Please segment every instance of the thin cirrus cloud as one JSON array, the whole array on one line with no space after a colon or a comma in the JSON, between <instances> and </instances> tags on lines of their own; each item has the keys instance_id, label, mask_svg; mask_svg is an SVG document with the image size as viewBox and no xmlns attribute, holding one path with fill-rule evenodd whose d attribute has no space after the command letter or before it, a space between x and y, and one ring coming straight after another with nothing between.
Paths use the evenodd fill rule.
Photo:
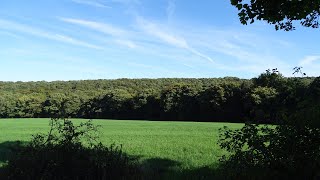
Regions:
<instances>
[{"instance_id":1,"label":"thin cirrus cloud","mask_svg":"<svg viewBox=\"0 0 320 180\"><path fill-rule=\"evenodd\" d=\"M172 46L190 53L205 60L213 65L218 69L239 71L244 70L252 72L262 72L266 66L270 66L285 67L282 69L285 69L287 65L275 57L273 57L266 52L262 52L266 48L264 44L273 40L260 37L248 38L246 34L240 33L221 31L217 30L209 31L205 29L204 32L186 33L174 30L174 32L178 32L178 34L182 34L186 39L176 35L166 28L167 26L150 21L138 15L135 20L137 27L135 32L122 28L110 24L80 19L64 18L59 18L64 22L88 28L108 35L114 38L112 41L119 45L125 46L132 49L138 47L136 43L128 39L133 36L134 39L142 42L146 40L164 51ZM235 58L231 61L227 62L226 61L222 62L217 60L214 61L210 56L212 52L216 52ZM148 44L141 44L146 52L141 53L152 52ZM242 66L232 64L236 60L243 62ZM159 46L159 42L167 44L165 46ZM211 52L210 55L202 52ZM201 49L202 53L197 49ZM247 39L246 42L242 39ZM248 39L254 39L252 41ZM224 64L230 64L228 65L222 65Z\"/></svg>"},{"instance_id":2,"label":"thin cirrus cloud","mask_svg":"<svg viewBox=\"0 0 320 180\"><path fill-rule=\"evenodd\" d=\"M97 49L102 50L100 49L104 49L102 47L89 43L73 38L72 37L60 34L58 34L50 32L37 28L21 24L11 21L0 19L0 29L11 30L9 31L14 31L27 34L38 37L56 41L60 42L88 48Z\"/></svg>"},{"instance_id":3,"label":"thin cirrus cloud","mask_svg":"<svg viewBox=\"0 0 320 180\"><path fill-rule=\"evenodd\" d=\"M140 0L111 0L111 2L119 3L127 5L134 4L141 4Z\"/></svg>"},{"instance_id":4,"label":"thin cirrus cloud","mask_svg":"<svg viewBox=\"0 0 320 180\"><path fill-rule=\"evenodd\" d=\"M19 39L24 38L20 36L10 32L6 31L0 31L0 34L12 37L12 38Z\"/></svg>"},{"instance_id":5,"label":"thin cirrus cloud","mask_svg":"<svg viewBox=\"0 0 320 180\"><path fill-rule=\"evenodd\" d=\"M92 21L85 20L81 19L65 18L59 18L61 21L72 24L80 26L91 29L92 30L111 36L116 39L113 41L117 44L128 47L132 49L138 47L138 45L134 42L128 39L127 37L131 36L131 32L130 32L126 30L115 26L110 24Z\"/></svg>"},{"instance_id":6,"label":"thin cirrus cloud","mask_svg":"<svg viewBox=\"0 0 320 180\"><path fill-rule=\"evenodd\" d=\"M305 58L300 61L299 65L302 66L309 66L314 64L314 62L319 61L320 61L320 56L306 56Z\"/></svg>"},{"instance_id":7,"label":"thin cirrus cloud","mask_svg":"<svg viewBox=\"0 0 320 180\"><path fill-rule=\"evenodd\" d=\"M126 40L117 39L115 40L114 41L114 42L120 45L128 47L132 49L139 47L134 43L132 41Z\"/></svg>"},{"instance_id":8,"label":"thin cirrus cloud","mask_svg":"<svg viewBox=\"0 0 320 180\"><path fill-rule=\"evenodd\" d=\"M277 67L286 75L290 75L290 72L285 72L282 70L291 69L291 67L284 61L280 58L275 56L269 52L269 43L276 47L281 46L281 44L276 42L272 37L264 37L252 32L235 32L234 30L222 31L216 28L203 27L193 30L191 26L189 31L182 31L178 29L172 29L176 32L186 38L187 42L195 49L199 49L202 53L197 55L198 51L192 52L199 57L206 53L207 57L203 57L203 59L214 57L214 63L204 63L191 56L182 57L173 57L170 59L182 59L181 63L191 63L196 68L203 67L208 68L212 68L212 70L220 70L226 72L241 72L257 74L264 71L265 69ZM255 37L251 39L248 39L248 34ZM244 43L243 39L247 39Z\"/></svg>"},{"instance_id":9,"label":"thin cirrus cloud","mask_svg":"<svg viewBox=\"0 0 320 180\"><path fill-rule=\"evenodd\" d=\"M134 42L130 40L126 39L126 37L129 37L134 36L136 40L142 41L146 40L145 35L146 32L153 32L155 36L159 37L164 41L170 44L180 48L187 49L191 52L201 57L212 60L204 55L189 47L189 46L185 40L178 38L164 32L158 30L154 32L153 27L149 27L149 29L145 32L144 30L141 35L141 33L136 33L134 34L130 31L115 26L110 24L80 19L66 18L58 18L61 20L67 23L77 25L91 29L113 37L114 38L116 39L113 40L116 44L128 47L132 49L133 49L139 46ZM143 48L148 49L148 47ZM154 27L155 30L157 28L155 27Z\"/></svg>"},{"instance_id":10,"label":"thin cirrus cloud","mask_svg":"<svg viewBox=\"0 0 320 180\"><path fill-rule=\"evenodd\" d=\"M75 39L68 36L57 34L55 34L52 38L52 39L63 42L68 43L75 45L91 48L102 50L103 49L102 47L91 44Z\"/></svg>"},{"instance_id":11,"label":"thin cirrus cloud","mask_svg":"<svg viewBox=\"0 0 320 180\"><path fill-rule=\"evenodd\" d=\"M192 33L188 32L187 35L193 44L197 47L201 49L205 49L209 52L217 54L217 53L225 56L230 57L233 62L237 61L242 64L246 64L252 67L263 67L270 66L285 67L288 65L280 58L275 56L272 52L274 52L275 48L287 51L287 47L283 47L281 43L271 37L266 36L262 36L251 31L247 32L231 30L226 30L222 31L216 28L206 29L197 31ZM229 62L224 60L223 64L227 64Z\"/></svg>"},{"instance_id":12,"label":"thin cirrus cloud","mask_svg":"<svg viewBox=\"0 0 320 180\"><path fill-rule=\"evenodd\" d=\"M70 0L75 3L80 4L91 6L101 8L111 8L111 6L108 6L98 1L92 0Z\"/></svg>"},{"instance_id":13,"label":"thin cirrus cloud","mask_svg":"<svg viewBox=\"0 0 320 180\"><path fill-rule=\"evenodd\" d=\"M170 21L173 16L175 12L176 4L175 5L175 0L170 0L168 1L168 5L166 9L166 10L168 21Z\"/></svg>"},{"instance_id":14,"label":"thin cirrus cloud","mask_svg":"<svg viewBox=\"0 0 320 180\"><path fill-rule=\"evenodd\" d=\"M143 32L164 42L170 45L174 46L178 48L184 49L188 51L193 54L205 59L210 62L212 63L214 62L211 57L200 52L189 45L185 39L174 35L172 33L164 31L158 24L151 22L141 17L137 17L136 19L137 25Z\"/></svg>"},{"instance_id":15,"label":"thin cirrus cloud","mask_svg":"<svg viewBox=\"0 0 320 180\"><path fill-rule=\"evenodd\" d=\"M303 73L304 72L309 76L319 76L320 62L320 55L308 55L310 56L306 56L301 60L299 62L299 67L300 65L303 69Z\"/></svg>"},{"instance_id":16,"label":"thin cirrus cloud","mask_svg":"<svg viewBox=\"0 0 320 180\"><path fill-rule=\"evenodd\" d=\"M62 21L68 23L82 26L87 28L107 34L113 36L124 36L128 34L125 30L121 29L109 24L92 21L85 20L81 19L65 18L58 18Z\"/></svg>"}]
</instances>

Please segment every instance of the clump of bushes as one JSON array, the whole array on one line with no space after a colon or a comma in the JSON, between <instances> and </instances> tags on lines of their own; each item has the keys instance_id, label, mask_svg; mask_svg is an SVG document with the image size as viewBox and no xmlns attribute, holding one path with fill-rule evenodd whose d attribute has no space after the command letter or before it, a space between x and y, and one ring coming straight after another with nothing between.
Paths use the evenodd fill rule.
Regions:
<instances>
[{"instance_id":1,"label":"clump of bushes","mask_svg":"<svg viewBox=\"0 0 320 180\"><path fill-rule=\"evenodd\" d=\"M231 153L230 154L222 157L221 159L221 164L226 175L231 179L314 179L320 178L320 128L310 126L284 125L270 126L250 124L246 124L242 129L232 130L226 128L222 131L220 139L220 146L224 149Z\"/></svg>"},{"instance_id":2,"label":"clump of bushes","mask_svg":"<svg viewBox=\"0 0 320 180\"><path fill-rule=\"evenodd\" d=\"M34 180L39 179L43 180L60 179L75 179L79 180L92 179L123 179L138 178L139 172L135 160L122 151L122 146L114 145L106 146L97 140L97 127L90 120L79 125L74 125L73 122L67 119L51 119L51 128L48 135L40 134L34 135L31 142L17 150L15 155L9 160L7 165L4 168L2 176L3 179L30 179Z\"/></svg>"}]
</instances>

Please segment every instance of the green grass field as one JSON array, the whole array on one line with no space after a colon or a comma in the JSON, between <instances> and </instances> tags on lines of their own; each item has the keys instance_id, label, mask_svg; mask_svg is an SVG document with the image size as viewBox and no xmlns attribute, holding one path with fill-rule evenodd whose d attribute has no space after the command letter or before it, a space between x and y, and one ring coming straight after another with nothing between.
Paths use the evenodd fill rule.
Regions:
<instances>
[{"instance_id":1,"label":"green grass field","mask_svg":"<svg viewBox=\"0 0 320 180\"><path fill-rule=\"evenodd\" d=\"M218 141L219 128L226 126L233 128L240 128L243 124L215 123L185 122L164 122L148 121L104 120L94 120L95 124L100 125L100 141L105 144L112 144L110 143L122 144L124 151L133 156L139 157L141 162L145 162L147 168L155 168L161 171L161 169L169 169L177 171L182 171L202 169L208 167L214 167L218 160L225 152L220 149L217 143ZM32 134L39 133L46 133L49 129L49 119L0 119L0 153L4 155L6 150L4 145L16 141L26 141L30 140ZM0 157L0 163L6 160L4 157ZM73 120L77 123L82 120Z\"/></svg>"}]
</instances>

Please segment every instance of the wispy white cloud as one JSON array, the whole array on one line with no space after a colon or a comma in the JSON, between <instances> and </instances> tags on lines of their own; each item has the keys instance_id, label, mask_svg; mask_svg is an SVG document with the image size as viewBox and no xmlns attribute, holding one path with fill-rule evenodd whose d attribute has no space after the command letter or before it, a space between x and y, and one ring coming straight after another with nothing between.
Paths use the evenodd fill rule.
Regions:
<instances>
[{"instance_id":1,"label":"wispy white cloud","mask_svg":"<svg viewBox=\"0 0 320 180\"><path fill-rule=\"evenodd\" d=\"M63 18L61 18L59 19L65 22L81 26L94 30L113 37L114 38L116 38L113 40L116 44L128 47L129 48L135 48L139 46L134 42L133 41L128 39L129 36L131 36L131 32L122 28L120 28L110 24L92 21L85 20L81 19Z\"/></svg>"},{"instance_id":2,"label":"wispy white cloud","mask_svg":"<svg viewBox=\"0 0 320 180\"><path fill-rule=\"evenodd\" d=\"M141 1L139 0L111 0L111 2L120 3L128 5L133 4L141 4Z\"/></svg>"},{"instance_id":3,"label":"wispy white cloud","mask_svg":"<svg viewBox=\"0 0 320 180\"><path fill-rule=\"evenodd\" d=\"M138 47L134 42L127 40L118 39L114 40L114 42L120 45L126 46L127 47L133 49Z\"/></svg>"},{"instance_id":4,"label":"wispy white cloud","mask_svg":"<svg viewBox=\"0 0 320 180\"><path fill-rule=\"evenodd\" d=\"M102 47L89 43L73 38L72 37L60 34L58 34L50 32L37 28L25 25L10 21L6 20L0 19L0 29L4 29L12 31L15 31L32 35L34 36L48 39L61 42L84 47L96 49L103 49Z\"/></svg>"},{"instance_id":5,"label":"wispy white cloud","mask_svg":"<svg viewBox=\"0 0 320 180\"><path fill-rule=\"evenodd\" d=\"M320 61L320 56L307 56L299 62L299 65L302 66L308 66L313 64L314 62L319 61Z\"/></svg>"},{"instance_id":6,"label":"wispy white cloud","mask_svg":"<svg viewBox=\"0 0 320 180\"><path fill-rule=\"evenodd\" d=\"M110 24L91 21L81 19L65 18L60 18L62 21L73 24L82 26L97 31L113 36L123 36L127 35L127 32L124 30L115 26Z\"/></svg>"},{"instance_id":7,"label":"wispy white cloud","mask_svg":"<svg viewBox=\"0 0 320 180\"><path fill-rule=\"evenodd\" d=\"M72 2L80 4L87 5L100 8L111 8L111 7L106 5L101 2L93 0L71 0Z\"/></svg>"},{"instance_id":8,"label":"wispy white cloud","mask_svg":"<svg viewBox=\"0 0 320 180\"><path fill-rule=\"evenodd\" d=\"M75 39L71 37L59 34L55 34L54 36L50 36L50 38L55 40L63 42L72 44L85 47L97 49L103 49L102 47L88 43L84 42L80 40Z\"/></svg>"},{"instance_id":9,"label":"wispy white cloud","mask_svg":"<svg viewBox=\"0 0 320 180\"><path fill-rule=\"evenodd\" d=\"M141 63L129 62L128 65L141 68L146 68L150 69L151 68L155 68L155 66L151 65L143 64Z\"/></svg>"},{"instance_id":10,"label":"wispy white cloud","mask_svg":"<svg viewBox=\"0 0 320 180\"><path fill-rule=\"evenodd\" d=\"M0 31L0 35L1 35L9 36L17 39L21 39L24 38L14 33L6 31Z\"/></svg>"},{"instance_id":11,"label":"wispy white cloud","mask_svg":"<svg viewBox=\"0 0 320 180\"><path fill-rule=\"evenodd\" d=\"M290 46L283 47L284 40L280 42L275 38L268 36L261 36L255 32L249 31L234 30L230 29L226 30L222 30L213 27L209 28L203 28L193 29L182 34L187 38L189 43L194 47L215 58L216 66L213 68L229 71L234 71L258 74L269 68L273 68L277 67L284 75L291 75L290 71L292 67L282 57L275 53L275 50L281 50L284 52L289 51Z\"/></svg>"},{"instance_id":12,"label":"wispy white cloud","mask_svg":"<svg viewBox=\"0 0 320 180\"><path fill-rule=\"evenodd\" d=\"M39 80L50 80L48 81L79 79L79 77L82 79L95 79L103 77L108 77L109 73L115 74L119 73L114 68L110 68L105 66L98 66L88 62L91 61L84 61L83 59L75 57L69 57L65 58L63 57L52 61L34 60L24 61L20 61L19 64L21 64L25 67L40 67L37 69L45 69L48 67L55 69L54 76L49 78L44 76L49 75L40 71L32 73L35 74L40 74L31 80ZM21 81L21 77L13 80L17 80ZM69 77L69 79L66 76L66 72ZM25 80L29 81L30 79ZM70 79L70 77L74 77L72 78Z\"/></svg>"},{"instance_id":13,"label":"wispy white cloud","mask_svg":"<svg viewBox=\"0 0 320 180\"><path fill-rule=\"evenodd\" d=\"M194 67L194 66L187 64L183 64L185 63L181 64L189 68L193 69Z\"/></svg>"},{"instance_id":14,"label":"wispy white cloud","mask_svg":"<svg viewBox=\"0 0 320 180\"><path fill-rule=\"evenodd\" d=\"M182 38L166 32L158 25L149 21L148 21L141 17L138 17L137 20L138 27L146 33L155 37L171 45L181 48L185 48L185 49L189 47L188 43Z\"/></svg>"},{"instance_id":15,"label":"wispy white cloud","mask_svg":"<svg viewBox=\"0 0 320 180\"><path fill-rule=\"evenodd\" d=\"M190 65L196 68L202 67L225 71L234 71L258 74L269 68L279 68L286 75L290 75L291 65L274 53L275 49L279 49L292 48L292 44L284 40L277 38L273 38L269 36L262 36L255 31L250 30L228 29L223 29L215 27L194 27L191 25L185 25L185 27L178 27L174 24L170 23L170 18L174 15L176 6L175 0L167 0L167 6L166 11L167 17L167 21L154 21L139 15L138 11L133 14L135 26L131 27L122 28L106 23L85 20L81 19L59 18L65 22L81 26L106 34L113 37L112 41L119 45L125 46L143 55L150 54L166 59L170 59L179 63L184 66L184 64ZM136 4L142 2L134 0L111 0L111 2L116 2L126 4Z\"/></svg>"},{"instance_id":16,"label":"wispy white cloud","mask_svg":"<svg viewBox=\"0 0 320 180\"><path fill-rule=\"evenodd\" d=\"M147 33L171 45L181 48L188 49L189 47L188 43L186 42L184 38L179 37L168 33L160 29L162 28L158 27L154 24L150 23L146 21L140 21L141 28Z\"/></svg>"},{"instance_id":17,"label":"wispy white cloud","mask_svg":"<svg viewBox=\"0 0 320 180\"><path fill-rule=\"evenodd\" d=\"M298 65L304 68L301 70L309 76L319 76L320 62L320 55L307 55L309 56L305 56L302 60L299 61Z\"/></svg>"},{"instance_id":18,"label":"wispy white cloud","mask_svg":"<svg viewBox=\"0 0 320 180\"><path fill-rule=\"evenodd\" d=\"M206 55L202 53L197 50L193 49L195 48L188 47L187 50L188 50L194 54L207 60L210 62L214 62L212 58L207 55Z\"/></svg>"},{"instance_id":19,"label":"wispy white cloud","mask_svg":"<svg viewBox=\"0 0 320 180\"><path fill-rule=\"evenodd\" d=\"M174 46L178 48L184 49L190 52L207 60L211 62L213 62L213 60L208 56L202 53L190 46L184 38L177 36L172 33L166 31L159 25L155 23L148 21L141 17L137 17L137 19L136 19L138 27L144 31L146 33L170 45Z\"/></svg>"},{"instance_id":20,"label":"wispy white cloud","mask_svg":"<svg viewBox=\"0 0 320 180\"><path fill-rule=\"evenodd\" d=\"M168 21L170 21L175 12L176 5L175 0L168 0L168 5L166 10L167 16Z\"/></svg>"},{"instance_id":21,"label":"wispy white cloud","mask_svg":"<svg viewBox=\"0 0 320 180\"><path fill-rule=\"evenodd\" d=\"M204 61L199 61L199 59L206 60L207 68L229 71L234 71L258 74L269 68L279 67L285 75L290 75L291 66L280 58L275 56L272 51L273 47L282 47L285 41L278 42L271 38L267 37L263 37L251 32L243 32L236 30L220 30L217 28L190 28L191 31L183 31L179 28L175 28L171 26L147 20L140 16L135 17L135 27L120 28L111 24L80 19L64 18L60 18L61 21L85 27L112 37L111 41L119 45L127 47L134 50L142 55L151 54L160 57L178 62L185 67L185 64L196 68L204 67ZM105 38L101 35L101 40ZM135 30L127 28L135 28ZM215 61L211 58L214 57Z\"/></svg>"}]
</instances>

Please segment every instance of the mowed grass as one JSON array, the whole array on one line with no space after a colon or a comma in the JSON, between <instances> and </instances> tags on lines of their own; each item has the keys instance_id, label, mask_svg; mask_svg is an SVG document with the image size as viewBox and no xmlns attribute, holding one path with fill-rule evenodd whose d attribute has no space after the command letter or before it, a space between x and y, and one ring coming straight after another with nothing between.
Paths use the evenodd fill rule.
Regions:
<instances>
[{"instance_id":1,"label":"mowed grass","mask_svg":"<svg viewBox=\"0 0 320 180\"><path fill-rule=\"evenodd\" d=\"M94 124L101 126L99 130L100 134L100 141L105 144L110 144L114 143L123 146L123 150L130 155L140 158L140 161L149 161L151 166L171 166L171 168L178 170L187 170L200 169L204 167L210 167L215 166L221 156L226 153L220 149L218 143L219 129L225 126L232 128L241 128L244 124L218 123L190 122L167 122L126 120L93 120ZM0 154L1 152L1 145L7 142L22 141L29 141L32 134L39 133L47 133L49 129L49 119L0 119ZM75 119L74 122L77 123L84 121ZM2 161L6 158L0 158Z\"/></svg>"}]
</instances>

